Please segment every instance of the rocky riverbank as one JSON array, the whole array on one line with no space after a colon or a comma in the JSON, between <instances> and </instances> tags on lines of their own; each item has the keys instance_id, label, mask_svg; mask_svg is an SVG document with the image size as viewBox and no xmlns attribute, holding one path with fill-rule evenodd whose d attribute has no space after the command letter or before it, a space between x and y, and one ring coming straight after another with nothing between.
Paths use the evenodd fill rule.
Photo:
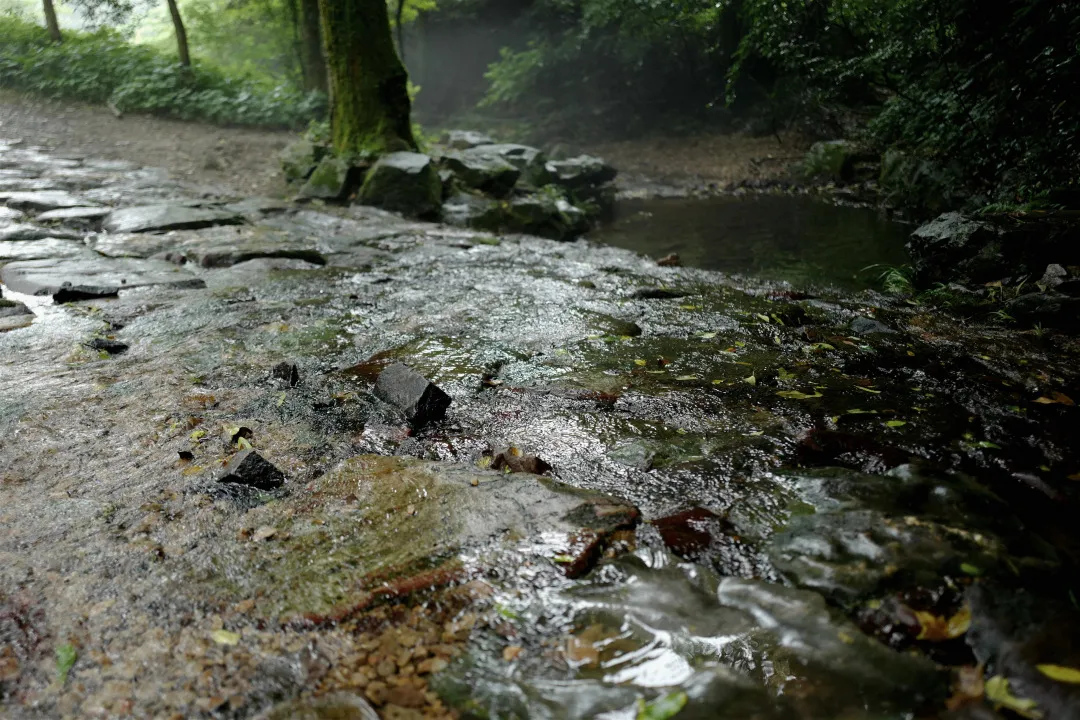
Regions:
<instances>
[{"instance_id":1,"label":"rocky riverbank","mask_svg":"<svg viewBox=\"0 0 1080 720\"><path fill-rule=\"evenodd\" d=\"M431 224L364 207L314 208L227 193L121 163L52 155L11 139L0 144L0 277L4 300L0 353L0 706L9 717L370 717L461 717L994 718L1006 706L1052 719L1075 717L1078 620L1075 579L1077 341L1051 331L1035 337L956 319L894 297L741 281L601 246Z\"/></svg>"}]
</instances>

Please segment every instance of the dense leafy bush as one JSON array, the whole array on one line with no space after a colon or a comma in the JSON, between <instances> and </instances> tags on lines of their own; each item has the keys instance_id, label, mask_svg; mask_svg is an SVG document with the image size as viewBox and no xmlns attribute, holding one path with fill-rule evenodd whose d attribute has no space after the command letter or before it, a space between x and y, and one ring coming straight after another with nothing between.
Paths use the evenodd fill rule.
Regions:
<instances>
[{"instance_id":1,"label":"dense leafy bush","mask_svg":"<svg viewBox=\"0 0 1080 720\"><path fill-rule=\"evenodd\" d=\"M197 61L190 67L181 67L173 57L150 47L129 43L117 32L105 28L92 33L67 32L63 44L51 44L43 29L15 17L0 15L0 85L94 103L111 103L121 111L150 113L182 119L203 120L223 124L300 127L325 112L325 98L314 94L305 94L288 85L250 77L229 75L208 64Z\"/></svg>"}]
</instances>

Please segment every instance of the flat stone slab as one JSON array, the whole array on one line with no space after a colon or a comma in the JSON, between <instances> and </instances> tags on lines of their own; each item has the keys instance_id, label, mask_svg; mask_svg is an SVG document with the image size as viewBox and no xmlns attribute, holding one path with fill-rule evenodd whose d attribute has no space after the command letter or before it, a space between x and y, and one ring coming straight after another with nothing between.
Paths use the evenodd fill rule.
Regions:
<instances>
[{"instance_id":1,"label":"flat stone slab","mask_svg":"<svg viewBox=\"0 0 1080 720\"><path fill-rule=\"evenodd\" d=\"M82 207L93 205L85 199L67 192L52 190L44 190L35 192L14 192L0 193L0 198L10 207L22 210L45 211L61 208Z\"/></svg>"},{"instance_id":2,"label":"flat stone slab","mask_svg":"<svg viewBox=\"0 0 1080 720\"><path fill-rule=\"evenodd\" d=\"M77 207L61 208L44 212L37 216L36 220L40 222L55 221L88 220L92 220L102 218L109 214L113 210L103 207L83 206Z\"/></svg>"},{"instance_id":3,"label":"flat stone slab","mask_svg":"<svg viewBox=\"0 0 1080 720\"><path fill-rule=\"evenodd\" d=\"M25 213L14 208L4 207L0 207L0 221L10 221L19 220L25 217Z\"/></svg>"},{"instance_id":4,"label":"flat stone slab","mask_svg":"<svg viewBox=\"0 0 1080 720\"><path fill-rule=\"evenodd\" d=\"M46 228L27 223L18 223L0 227L0 242L32 241L51 237L56 238L76 239L81 238L80 234L71 231L54 228Z\"/></svg>"},{"instance_id":5,"label":"flat stone slab","mask_svg":"<svg viewBox=\"0 0 1080 720\"><path fill-rule=\"evenodd\" d=\"M241 215L225 210L169 204L162 204L124 208L113 211L105 219L104 230L114 233L134 233L203 228L218 225L231 225L244 223L244 219Z\"/></svg>"},{"instance_id":6,"label":"flat stone slab","mask_svg":"<svg viewBox=\"0 0 1080 720\"><path fill-rule=\"evenodd\" d=\"M78 242L67 239L49 237L40 240L24 241L0 241L0 263L14 261L53 258L66 258L82 256L91 258L95 257L93 252Z\"/></svg>"},{"instance_id":7,"label":"flat stone slab","mask_svg":"<svg viewBox=\"0 0 1080 720\"><path fill-rule=\"evenodd\" d=\"M182 288L201 288L206 286L202 280L174 265L163 261L147 260L99 258L81 258L77 259L50 259L13 262L0 269L0 280L12 291L35 296L52 296L57 302L113 296L123 289L160 285Z\"/></svg>"}]
</instances>

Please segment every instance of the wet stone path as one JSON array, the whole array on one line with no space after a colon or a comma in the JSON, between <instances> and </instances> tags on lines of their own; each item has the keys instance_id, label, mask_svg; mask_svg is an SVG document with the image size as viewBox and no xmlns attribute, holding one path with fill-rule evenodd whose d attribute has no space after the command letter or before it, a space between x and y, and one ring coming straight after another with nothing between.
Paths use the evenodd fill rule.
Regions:
<instances>
[{"instance_id":1,"label":"wet stone path","mask_svg":"<svg viewBox=\"0 0 1080 720\"><path fill-rule=\"evenodd\" d=\"M1080 717L1076 504L1080 464L1076 446L1077 342L1052 331L1021 333L963 322L896 298L732 280L716 272L666 267L622 249L517 236L500 237L407 220L365 207L316 209L172 181L164 172L83 158L49 157L25 143L0 140L0 716L9 717L422 718L929 718Z\"/></svg>"}]
</instances>

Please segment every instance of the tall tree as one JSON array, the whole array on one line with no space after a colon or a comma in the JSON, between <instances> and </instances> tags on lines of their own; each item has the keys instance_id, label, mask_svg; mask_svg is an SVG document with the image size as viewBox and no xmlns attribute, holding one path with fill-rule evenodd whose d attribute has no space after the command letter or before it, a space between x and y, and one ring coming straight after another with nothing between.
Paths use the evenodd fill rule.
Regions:
<instances>
[{"instance_id":1,"label":"tall tree","mask_svg":"<svg viewBox=\"0 0 1080 720\"><path fill-rule=\"evenodd\" d=\"M176 0L167 0L169 11L174 27L178 50L179 62L184 66L190 66L191 62L186 31L183 22Z\"/></svg>"},{"instance_id":2,"label":"tall tree","mask_svg":"<svg viewBox=\"0 0 1080 720\"><path fill-rule=\"evenodd\" d=\"M53 0L43 0L44 14L46 22L46 26L50 37L55 43L60 43L64 40L59 26Z\"/></svg>"},{"instance_id":3,"label":"tall tree","mask_svg":"<svg viewBox=\"0 0 1080 720\"><path fill-rule=\"evenodd\" d=\"M330 89L330 113L332 141L335 151L346 154L367 151L379 153L418 148L412 132L406 71L394 47L385 0L319 0Z\"/></svg>"},{"instance_id":4,"label":"tall tree","mask_svg":"<svg viewBox=\"0 0 1080 720\"><path fill-rule=\"evenodd\" d=\"M304 86L306 90L315 90L323 92L328 91L327 67L323 49L323 41L320 18L319 0L297 0L298 10L298 29L300 40L300 56Z\"/></svg>"}]
</instances>

